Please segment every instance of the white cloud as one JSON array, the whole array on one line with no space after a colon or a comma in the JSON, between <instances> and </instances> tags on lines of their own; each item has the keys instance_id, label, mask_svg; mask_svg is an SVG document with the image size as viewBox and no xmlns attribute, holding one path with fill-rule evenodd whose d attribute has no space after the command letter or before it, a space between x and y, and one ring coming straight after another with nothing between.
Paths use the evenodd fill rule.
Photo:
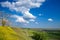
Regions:
<instances>
[{"instance_id":1,"label":"white cloud","mask_svg":"<svg viewBox=\"0 0 60 40\"><path fill-rule=\"evenodd\" d=\"M23 15L23 20L24 18L35 19L37 17L35 16L31 13L29 12L31 8L41 7L39 6L41 6L44 1L45 3L45 0L17 0L16 2L12 2L12 3L8 1L4 2L2 2L0 3L2 7L6 7L10 9L10 10L14 10L18 12L21 12ZM19 19L18 18L18 20L19 20Z\"/></svg>"},{"instance_id":2,"label":"white cloud","mask_svg":"<svg viewBox=\"0 0 60 40\"><path fill-rule=\"evenodd\" d=\"M39 14L39 16L42 16L44 14Z\"/></svg>"},{"instance_id":3,"label":"white cloud","mask_svg":"<svg viewBox=\"0 0 60 40\"><path fill-rule=\"evenodd\" d=\"M32 14L27 11L23 14L25 18L28 18L35 19L36 17L32 15Z\"/></svg>"},{"instance_id":4,"label":"white cloud","mask_svg":"<svg viewBox=\"0 0 60 40\"><path fill-rule=\"evenodd\" d=\"M13 5L16 3L12 2L14 3L11 3L7 1L6 2L2 2L0 3L2 7L6 7L10 9L14 9L15 6Z\"/></svg>"},{"instance_id":5,"label":"white cloud","mask_svg":"<svg viewBox=\"0 0 60 40\"><path fill-rule=\"evenodd\" d=\"M49 18L48 21L52 22L54 20L51 18Z\"/></svg>"},{"instance_id":6,"label":"white cloud","mask_svg":"<svg viewBox=\"0 0 60 40\"><path fill-rule=\"evenodd\" d=\"M16 22L26 23L30 23L21 16L15 15L10 16L17 19Z\"/></svg>"},{"instance_id":7,"label":"white cloud","mask_svg":"<svg viewBox=\"0 0 60 40\"><path fill-rule=\"evenodd\" d=\"M35 20L34 19L30 19L29 21L34 22Z\"/></svg>"}]
</instances>

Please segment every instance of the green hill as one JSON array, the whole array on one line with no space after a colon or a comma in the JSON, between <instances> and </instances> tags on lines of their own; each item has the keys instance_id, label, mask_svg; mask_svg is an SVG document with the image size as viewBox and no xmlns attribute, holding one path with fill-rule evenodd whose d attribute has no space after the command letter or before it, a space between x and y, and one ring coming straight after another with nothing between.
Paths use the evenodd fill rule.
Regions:
<instances>
[{"instance_id":1,"label":"green hill","mask_svg":"<svg viewBox=\"0 0 60 40\"><path fill-rule=\"evenodd\" d=\"M40 30L25 28L21 28L9 27L4 27L0 26L0 40L34 40L32 39L37 40L59 40L60 38L60 31L55 32L54 30L53 32L48 30L47 32L46 30L44 31L40 29Z\"/></svg>"},{"instance_id":2,"label":"green hill","mask_svg":"<svg viewBox=\"0 0 60 40\"><path fill-rule=\"evenodd\" d=\"M17 33L13 31L10 27L0 27L0 40L17 40L18 38Z\"/></svg>"},{"instance_id":3,"label":"green hill","mask_svg":"<svg viewBox=\"0 0 60 40\"><path fill-rule=\"evenodd\" d=\"M0 27L0 40L31 40L31 38L29 38L27 33L25 32L27 31L23 31L22 29L15 28L17 29L14 28L14 31L11 27Z\"/></svg>"}]
</instances>

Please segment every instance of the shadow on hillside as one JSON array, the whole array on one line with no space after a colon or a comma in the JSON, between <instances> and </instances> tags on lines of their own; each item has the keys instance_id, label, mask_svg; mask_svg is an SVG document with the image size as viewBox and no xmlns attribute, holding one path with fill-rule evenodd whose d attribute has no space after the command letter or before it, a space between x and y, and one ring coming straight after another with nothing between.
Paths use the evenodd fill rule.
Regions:
<instances>
[{"instance_id":1,"label":"shadow on hillside","mask_svg":"<svg viewBox=\"0 0 60 40\"><path fill-rule=\"evenodd\" d=\"M39 34L34 32L33 33L32 37L31 35L30 37L34 40L43 40Z\"/></svg>"}]
</instances>

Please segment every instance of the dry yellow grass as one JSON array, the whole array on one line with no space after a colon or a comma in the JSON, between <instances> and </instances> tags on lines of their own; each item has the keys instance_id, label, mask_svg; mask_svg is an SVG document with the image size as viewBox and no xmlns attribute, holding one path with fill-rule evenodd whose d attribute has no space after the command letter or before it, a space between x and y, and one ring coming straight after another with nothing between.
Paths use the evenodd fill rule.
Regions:
<instances>
[{"instance_id":1,"label":"dry yellow grass","mask_svg":"<svg viewBox=\"0 0 60 40\"><path fill-rule=\"evenodd\" d=\"M19 35L12 29L9 27L1 27L0 25L0 40L22 40L24 39L20 39Z\"/></svg>"},{"instance_id":2,"label":"dry yellow grass","mask_svg":"<svg viewBox=\"0 0 60 40\"><path fill-rule=\"evenodd\" d=\"M31 38L29 36L28 32L25 30L18 28L14 29L10 27L4 27L0 26L0 40L31 40Z\"/></svg>"}]
</instances>

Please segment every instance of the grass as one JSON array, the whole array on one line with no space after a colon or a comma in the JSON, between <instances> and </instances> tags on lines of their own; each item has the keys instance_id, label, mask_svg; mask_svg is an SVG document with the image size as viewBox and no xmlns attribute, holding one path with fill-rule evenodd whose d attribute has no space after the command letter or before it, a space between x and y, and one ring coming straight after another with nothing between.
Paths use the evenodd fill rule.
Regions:
<instances>
[{"instance_id":1,"label":"grass","mask_svg":"<svg viewBox=\"0 0 60 40\"><path fill-rule=\"evenodd\" d=\"M28 32L25 30L18 28L5 27L0 26L0 40L32 40L29 36Z\"/></svg>"},{"instance_id":2,"label":"grass","mask_svg":"<svg viewBox=\"0 0 60 40\"><path fill-rule=\"evenodd\" d=\"M15 27L8 27L6 26L6 27L2 27L2 26L0 26L0 40L33 40L33 38L32 37L36 37L37 38L39 36L41 38L41 40L59 40L60 39L60 32L57 31L57 32L53 32L51 31L50 33L49 31L42 31L41 29L40 31L34 29L32 30L32 29L28 29L27 28L25 29L25 28L15 28ZM34 33L38 34L38 36L35 36L35 34ZM35 38L34 40L36 40ZM40 40L40 39L39 40Z\"/></svg>"},{"instance_id":3,"label":"grass","mask_svg":"<svg viewBox=\"0 0 60 40\"><path fill-rule=\"evenodd\" d=\"M18 36L13 36L16 35L18 34L14 31L12 31L14 30L9 27L0 27L0 40L17 40L18 38ZM12 36L12 34L13 34L13 35Z\"/></svg>"}]
</instances>

